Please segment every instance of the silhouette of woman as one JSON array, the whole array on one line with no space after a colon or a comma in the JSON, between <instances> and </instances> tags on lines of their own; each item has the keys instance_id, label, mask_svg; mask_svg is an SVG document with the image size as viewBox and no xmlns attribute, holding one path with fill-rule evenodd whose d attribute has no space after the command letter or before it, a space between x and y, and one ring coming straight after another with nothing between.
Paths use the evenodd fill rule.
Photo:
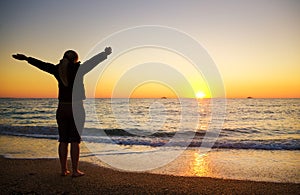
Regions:
<instances>
[{"instance_id":1,"label":"silhouette of woman","mask_svg":"<svg viewBox=\"0 0 300 195\"><path fill-rule=\"evenodd\" d=\"M106 57L111 54L112 50L110 47L106 47L104 51L96 55L82 64L78 60L78 56L76 52L72 50L69 50L64 53L63 57L58 65L55 65L41 61L37 59L20 54L13 55L13 58L23 61L26 61L30 64L40 69L53 75L57 79L59 90L58 97L59 101L56 115L57 125L58 123L59 143L58 150L61 167L61 175L64 176L71 174L67 167L68 144L71 143L71 148L72 176L76 177L85 175L78 168L80 149L81 136L80 135L84 126L85 118L85 111L83 105L83 101L86 97L84 88L83 79L84 75L91 70L101 62L108 58ZM75 76L76 78L76 84L74 87Z\"/></svg>"}]
</instances>

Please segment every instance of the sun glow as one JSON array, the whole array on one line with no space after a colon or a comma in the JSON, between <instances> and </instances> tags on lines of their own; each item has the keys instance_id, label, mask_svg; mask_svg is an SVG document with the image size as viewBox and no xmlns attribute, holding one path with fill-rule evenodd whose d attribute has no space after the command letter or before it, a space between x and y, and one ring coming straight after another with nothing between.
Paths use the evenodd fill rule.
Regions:
<instances>
[{"instance_id":1,"label":"sun glow","mask_svg":"<svg viewBox=\"0 0 300 195\"><path fill-rule=\"evenodd\" d=\"M201 91L198 91L196 94L196 98L201 99L205 97L205 93Z\"/></svg>"}]
</instances>

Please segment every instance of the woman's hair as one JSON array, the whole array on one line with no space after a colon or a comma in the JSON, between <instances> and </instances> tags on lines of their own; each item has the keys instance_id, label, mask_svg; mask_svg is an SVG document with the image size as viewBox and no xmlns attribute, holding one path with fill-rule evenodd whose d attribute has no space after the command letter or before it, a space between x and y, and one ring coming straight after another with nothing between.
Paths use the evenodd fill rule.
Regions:
<instances>
[{"instance_id":1,"label":"woman's hair","mask_svg":"<svg viewBox=\"0 0 300 195\"><path fill-rule=\"evenodd\" d=\"M67 58L68 60L74 63L77 63L78 61L78 55L75 51L71 50L69 50L65 52L63 58Z\"/></svg>"}]
</instances>

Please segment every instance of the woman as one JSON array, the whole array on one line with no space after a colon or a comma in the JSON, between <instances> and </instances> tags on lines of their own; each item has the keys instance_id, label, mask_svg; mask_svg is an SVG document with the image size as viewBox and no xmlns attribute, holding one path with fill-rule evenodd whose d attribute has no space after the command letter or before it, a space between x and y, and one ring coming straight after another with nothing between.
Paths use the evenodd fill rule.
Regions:
<instances>
[{"instance_id":1,"label":"woman","mask_svg":"<svg viewBox=\"0 0 300 195\"><path fill-rule=\"evenodd\" d=\"M80 148L79 146L81 139L80 135L84 125L85 119L85 113L83 105L83 101L86 97L84 88L83 79L84 75L91 70L98 64L106 59L108 55L110 55L112 51L110 47L106 47L104 51L96 55L82 64L78 60L78 56L76 52L72 50L69 50L64 53L63 58L58 65L55 65L41 61L37 59L20 54L13 55L13 58L23 61L26 61L30 64L40 69L53 75L57 79L59 90L58 96L59 102L56 114L56 118L58 126L59 136L59 143L58 150L61 167L61 175L64 176L71 174L67 167L68 144L71 143L71 148L72 176L75 177L82 176L85 174L79 170L78 167Z\"/></svg>"}]
</instances>

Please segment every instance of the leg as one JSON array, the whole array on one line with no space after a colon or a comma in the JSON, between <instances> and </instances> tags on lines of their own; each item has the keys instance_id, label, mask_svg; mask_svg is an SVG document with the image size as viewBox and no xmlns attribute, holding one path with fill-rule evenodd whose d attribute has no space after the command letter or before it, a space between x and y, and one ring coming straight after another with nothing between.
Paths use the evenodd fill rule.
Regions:
<instances>
[{"instance_id":1,"label":"leg","mask_svg":"<svg viewBox=\"0 0 300 195\"><path fill-rule=\"evenodd\" d=\"M77 142L72 142L71 145L71 154L72 168L73 172L72 176L75 177L82 176L85 174L78 169L79 158L80 150L79 143Z\"/></svg>"},{"instance_id":2,"label":"leg","mask_svg":"<svg viewBox=\"0 0 300 195\"><path fill-rule=\"evenodd\" d=\"M85 118L85 113L83 105L83 103L73 103L72 106L72 112L73 119L71 125L70 132L71 148L71 152L72 168L73 172L72 176L75 177L82 176L85 174L79 170L78 167L80 150L80 146L79 145L81 141L81 136L80 136L84 126ZM76 113L75 116L73 113Z\"/></svg>"},{"instance_id":3,"label":"leg","mask_svg":"<svg viewBox=\"0 0 300 195\"><path fill-rule=\"evenodd\" d=\"M59 143L58 150L61 167L61 175L64 176L65 176L71 172L67 170L67 165L68 147L68 141L67 137L68 133L68 123L66 123L67 120L64 105L60 104L59 105L56 114L56 118L58 126L59 138Z\"/></svg>"},{"instance_id":4,"label":"leg","mask_svg":"<svg viewBox=\"0 0 300 195\"><path fill-rule=\"evenodd\" d=\"M64 176L70 173L67 168L67 163L68 147L68 143L62 142L59 143L58 151L60 160L61 168L61 175Z\"/></svg>"}]
</instances>

